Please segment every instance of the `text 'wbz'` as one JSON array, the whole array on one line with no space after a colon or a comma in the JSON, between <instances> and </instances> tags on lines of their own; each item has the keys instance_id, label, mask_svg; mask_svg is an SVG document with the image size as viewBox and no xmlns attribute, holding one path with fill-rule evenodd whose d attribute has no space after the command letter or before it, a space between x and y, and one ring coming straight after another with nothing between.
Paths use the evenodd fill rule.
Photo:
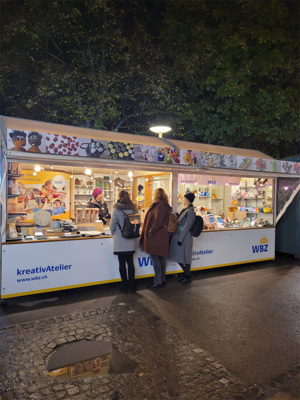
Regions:
<instances>
[{"instance_id":1,"label":"text 'wbz'","mask_svg":"<svg viewBox=\"0 0 300 400\"><path fill-rule=\"evenodd\" d=\"M262 245L258 245L252 246L252 249L253 253L266 252L268 251L268 244L260 244Z\"/></svg>"}]
</instances>

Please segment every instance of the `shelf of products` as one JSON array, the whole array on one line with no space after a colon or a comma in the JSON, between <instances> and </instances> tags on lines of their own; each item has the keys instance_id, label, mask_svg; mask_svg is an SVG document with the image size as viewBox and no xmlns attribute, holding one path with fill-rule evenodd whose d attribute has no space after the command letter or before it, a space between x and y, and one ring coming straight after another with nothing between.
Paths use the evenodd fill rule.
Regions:
<instances>
[{"instance_id":1,"label":"shelf of products","mask_svg":"<svg viewBox=\"0 0 300 400\"><path fill-rule=\"evenodd\" d=\"M250 215L257 214L272 215L273 208L272 205L272 186L267 186L261 185L257 186L253 185L252 186L249 178L249 185L240 185L235 187L233 186L231 190L232 202L232 206L228 207L229 211L240 211L245 212ZM246 179L243 181L247 183Z\"/></svg>"}]
</instances>

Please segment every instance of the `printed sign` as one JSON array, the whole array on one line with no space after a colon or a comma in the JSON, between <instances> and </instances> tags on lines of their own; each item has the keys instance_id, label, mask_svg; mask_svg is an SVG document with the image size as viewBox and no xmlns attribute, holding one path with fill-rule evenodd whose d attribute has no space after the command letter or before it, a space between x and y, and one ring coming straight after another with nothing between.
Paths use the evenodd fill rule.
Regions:
<instances>
[{"instance_id":1,"label":"printed sign","mask_svg":"<svg viewBox=\"0 0 300 400\"><path fill-rule=\"evenodd\" d=\"M60 241L2 245L2 268L1 297L5 298L43 291L48 291L109 282L120 280L118 258L113 252L113 242L112 238ZM237 264L246 262L266 260L275 258L275 228L267 229L252 229L224 231L203 232L199 237L193 239L192 270ZM153 265L149 255L139 250L137 242L134 258L136 277L144 277L153 275ZM169 259L167 263L167 273L182 272L176 260ZM94 254L86 263L86 254Z\"/></svg>"},{"instance_id":2,"label":"printed sign","mask_svg":"<svg viewBox=\"0 0 300 400\"><path fill-rule=\"evenodd\" d=\"M167 147L159 147L120 142L97 140L64 135L17 130L7 129L7 148L14 151L36 153L52 154L60 156L75 156L130 161L157 162L162 163L219 168L247 170L252 170L262 172L280 172L288 174L300 174L300 164L295 162L285 161L281 161L259 158L244 157L233 155L203 152Z\"/></svg>"},{"instance_id":3,"label":"printed sign","mask_svg":"<svg viewBox=\"0 0 300 400\"><path fill-rule=\"evenodd\" d=\"M35 213L40 210L47 210L53 218L57 218L57 216L62 216L64 220L69 218L70 179L68 174L58 173L51 171L45 171L37 172L36 176L33 176L32 171L28 170L23 170L23 177L18 178L17 184L20 195L18 198L18 203L24 203L24 210L27 214L27 216L18 218L22 220L32 220Z\"/></svg>"}]
</instances>

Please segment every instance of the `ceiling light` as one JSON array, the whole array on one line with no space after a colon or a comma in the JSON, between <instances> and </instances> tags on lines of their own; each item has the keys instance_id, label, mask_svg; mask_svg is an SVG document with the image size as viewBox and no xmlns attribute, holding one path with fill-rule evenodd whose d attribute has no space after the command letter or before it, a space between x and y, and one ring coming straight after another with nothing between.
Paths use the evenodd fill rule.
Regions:
<instances>
[{"instance_id":1,"label":"ceiling light","mask_svg":"<svg viewBox=\"0 0 300 400\"><path fill-rule=\"evenodd\" d=\"M34 171L33 174L35 176L38 174Z\"/></svg>"},{"instance_id":2,"label":"ceiling light","mask_svg":"<svg viewBox=\"0 0 300 400\"><path fill-rule=\"evenodd\" d=\"M89 168L86 168L84 172L85 174L91 176L92 172L93 171Z\"/></svg>"},{"instance_id":3,"label":"ceiling light","mask_svg":"<svg viewBox=\"0 0 300 400\"><path fill-rule=\"evenodd\" d=\"M131 171L128 172L128 177L132 178L133 176L133 172Z\"/></svg>"},{"instance_id":4,"label":"ceiling light","mask_svg":"<svg viewBox=\"0 0 300 400\"><path fill-rule=\"evenodd\" d=\"M51 164L50 169L53 169L53 166Z\"/></svg>"},{"instance_id":5,"label":"ceiling light","mask_svg":"<svg viewBox=\"0 0 300 400\"><path fill-rule=\"evenodd\" d=\"M34 166L34 171L36 172L40 172L41 170L41 166L38 164Z\"/></svg>"}]
</instances>

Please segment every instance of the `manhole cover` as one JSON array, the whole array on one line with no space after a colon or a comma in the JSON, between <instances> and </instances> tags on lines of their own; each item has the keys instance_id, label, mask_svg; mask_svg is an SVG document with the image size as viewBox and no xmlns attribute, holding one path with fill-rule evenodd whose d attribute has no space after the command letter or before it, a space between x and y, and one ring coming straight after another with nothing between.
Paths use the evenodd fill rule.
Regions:
<instances>
[{"instance_id":1,"label":"manhole cover","mask_svg":"<svg viewBox=\"0 0 300 400\"><path fill-rule=\"evenodd\" d=\"M47 369L50 375L57 378L66 379L78 377L89 377L97 375L105 375L109 373L115 373L133 372L137 365L133 362L125 355L121 353L109 342L81 341L66 346L61 349L56 351L50 358L48 364Z\"/></svg>"}]
</instances>

